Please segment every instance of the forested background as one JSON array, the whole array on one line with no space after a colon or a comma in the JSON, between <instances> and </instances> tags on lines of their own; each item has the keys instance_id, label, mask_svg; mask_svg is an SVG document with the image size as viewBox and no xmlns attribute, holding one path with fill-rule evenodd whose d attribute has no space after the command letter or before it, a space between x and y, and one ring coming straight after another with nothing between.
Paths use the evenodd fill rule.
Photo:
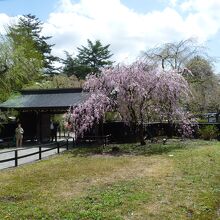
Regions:
<instances>
[{"instance_id":1,"label":"forested background","mask_svg":"<svg viewBox=\"0 0 220 220\"><path fill-rule=\"evenodd\" d=\"M113 54L111 51L111 42L107 45L103 45L99 39L92 41L89 38L86 45L72 45L73 49L77 48L77 53L73 55L67 51L63 51L65 58L56 57L51 53L54 45L49 43L53 36L42 36L42 29L43 23L34 15L29 14L21 17L17 23L6 26L6 34L0 34L0 103L6 100L11 96L15 95L22 89L63 88L82 87L84 80L88 74L95 74L97 77L101 72L102 68L110 68L121 64L113 60ZM156 65L165 70L175 69L186 78L190 85L192 93L192 97L188 106L189 110L196 114L201 114L207 112L219 112L219 99L220 95L219 82L219 75L214 72L214 67L215 59L211 57L207 54L207 48L200 47L194 39L187 39L179 42L172 42L160 45L160 46L148 49L144 48L137 59L145 63L147 68L154 68Z\"/></svg>"}]
</instances>

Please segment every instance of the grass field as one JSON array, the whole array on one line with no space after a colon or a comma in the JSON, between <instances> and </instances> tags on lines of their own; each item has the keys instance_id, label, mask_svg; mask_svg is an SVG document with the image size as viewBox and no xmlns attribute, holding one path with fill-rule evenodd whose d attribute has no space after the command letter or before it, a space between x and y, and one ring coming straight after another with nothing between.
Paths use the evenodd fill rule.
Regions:
<instances>
[{"instance_id":1,"label":"grass field","mask_svg":"<svg viewBox=\"0 0 220 220\"><path fill-rule=\"evenodd\" d=\"M143 146L131 144L118 145L120 151L116 154L111 153L111 146L104 150L100 148L84 148L76 149L42 161L12 169L0 170L0 219L72 219L114 219L161 220L165 219L172 220L196 219L201 220L215 220L220 219L220 142L190 141L169 140L166 145L154 144Z\"/></svg>"}]
</instances>

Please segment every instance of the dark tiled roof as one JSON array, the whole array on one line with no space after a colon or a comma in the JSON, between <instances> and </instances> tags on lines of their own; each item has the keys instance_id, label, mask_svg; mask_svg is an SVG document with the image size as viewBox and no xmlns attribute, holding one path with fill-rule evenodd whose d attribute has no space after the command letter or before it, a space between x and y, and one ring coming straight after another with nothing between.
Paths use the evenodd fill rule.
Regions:
<instances>
[{"instance_id":1,"label":"dark tiled roof","mask_svg":"<svg viewBox=\"0 0 220 220\"><path fill-rule=\"evenodd\" d=\"M26 109L53 108L67 108L72 105L76 105L82 102L87 98L88 94L82 92L82 89L45 89L43 90L25 90L21 91L21 95L19 95L10 99L5 102L0 104L0 108L7 108L22 109Z\"/></svg>"}]
</instances>

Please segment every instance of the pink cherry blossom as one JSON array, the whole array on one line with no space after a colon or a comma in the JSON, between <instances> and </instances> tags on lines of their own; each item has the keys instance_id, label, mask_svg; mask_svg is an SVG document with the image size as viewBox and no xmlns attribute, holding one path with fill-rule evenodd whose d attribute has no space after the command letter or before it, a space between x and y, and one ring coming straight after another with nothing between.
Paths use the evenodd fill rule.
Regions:
<instances>
[{"instance_id":1,"label":"pink cherry blossom","mask_svg":"<svg viewBox=\"0 0 220 220\"><path fill-rule=\"evenodd\" d=\"M73 123L77 131L78 135L81 135L89 129L96 123L98 123L100 119L104 119L106 111L117 111L120 115L123 121L137 126L141 143L144 144L143 127L144 123L155 121L168 121L169 123L182 122L184 135L188 133L191 134L191 121L186 113L187 100L191 94L187 81L176 71L166 71L156 68L154 69L146 68L145 64L140 62L136 62L131 65L119 65L113 68L103 69L100 76L90 75L88 76L84 85L84 90L89 93L89 98L83 103L77 106L70 108L66 118L71 123Z\"/></svg>"}]
</instances>

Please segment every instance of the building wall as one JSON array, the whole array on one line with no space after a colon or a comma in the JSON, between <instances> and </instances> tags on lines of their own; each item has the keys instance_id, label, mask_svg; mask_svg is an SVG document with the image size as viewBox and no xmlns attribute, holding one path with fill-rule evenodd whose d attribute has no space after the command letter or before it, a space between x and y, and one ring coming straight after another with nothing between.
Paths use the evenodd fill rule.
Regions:
<instances>
[{"instance_id":1,"label":"building wall","mask_svg":"<svg viewBox=\"0 0 220 220\"><path fill-rule=\"evenodd\" d=\"M27 139L34 140L37 138L37 113L35 112L21 112L19 117L19 121L24 130L24 139L27 140Z\"/></svg>"},{"instance_id":2,"label":"building wall","mask_svg":"<svg viewBox=\"0 0 220 220\"><path fill-rule=\"evenodd\" d=\"M25 140L29 139L33 141L33 140L37 140L39 142L48 142L50 138L50 130L49 126L50 122L50 114L33 111L34 112L21 112L19 119L19 120L21 123L24 130L24 138Z\"/></svg>"}]
</instances>

